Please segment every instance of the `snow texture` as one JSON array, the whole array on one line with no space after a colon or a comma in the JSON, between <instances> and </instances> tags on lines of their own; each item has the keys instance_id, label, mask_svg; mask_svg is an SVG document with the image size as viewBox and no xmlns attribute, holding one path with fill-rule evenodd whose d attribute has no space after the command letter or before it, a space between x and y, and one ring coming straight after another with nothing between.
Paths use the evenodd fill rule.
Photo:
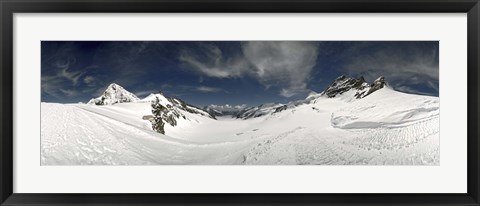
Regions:
<instances>
[{"instance_id":1,"label":"snow texture","mask_svg":"<svg viewBox=\"0 0 480 206\"><path fill-rule=\"evenodd\" d=\"M215 119L204 111L173 98L168 98L160 94L154 94L142 100L137 100L130 95L132 101L116 101L124 98L115 95L104 95L111 98L101 106L90 104L65 104L41 103L41 165L172 165L176 164L227 165L247 164L258 165L292 165L307 164L330 165L439 165L439 98L435 97L407 94L395 91L386 86L361 98L355 97L357 89L343 91L330 98L325 95L313 93L306 99L284 105L268 104L252 108L240 118L226 116ZM165 105L170 104L185 118L178 118L176 127L165 123L165 135L153 131L151 123L144 117L152 114L150 100L156 97ZM256 118L242 118L251 115Z\"/></svg>"}]
</instances>

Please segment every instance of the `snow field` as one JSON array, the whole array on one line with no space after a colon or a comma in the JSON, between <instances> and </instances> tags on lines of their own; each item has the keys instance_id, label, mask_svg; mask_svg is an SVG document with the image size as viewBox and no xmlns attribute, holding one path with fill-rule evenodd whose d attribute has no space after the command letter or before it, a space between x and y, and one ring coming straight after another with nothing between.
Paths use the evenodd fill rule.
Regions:
<instances>
[{"instance_id":1,"label":"snow field","mask_svg":"<svg viewBox=\"0 0 480 206\"><path fill-rule=\"evenodd\" d=\"M174 127L166 124L164 135L152 131L150 122L141 118L152 113L149 102L124 103L104 106L42 103L41 161L42 165L124 165L175 164L230 165L234 164L265 165L279 164L284 165L314 164L323 165L439 165L439 98L406 94L384 88L362 99L353 99L349 91L337 98L314 97L309 104L304 104L276 113L249 119L220 118L216 120L197 114L181 111L187 117L178 119L178 125Z\"/></svg>"}]
</instances>

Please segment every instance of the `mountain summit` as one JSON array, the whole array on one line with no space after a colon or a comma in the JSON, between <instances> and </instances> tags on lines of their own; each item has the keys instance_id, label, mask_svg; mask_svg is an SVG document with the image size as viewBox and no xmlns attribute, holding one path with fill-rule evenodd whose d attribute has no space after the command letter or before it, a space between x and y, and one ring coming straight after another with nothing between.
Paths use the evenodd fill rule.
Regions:
<instances>
[{"instance_id":1,"label":"mountain summit","mask_svg":"<svg viewBox=\"0 0 480 206\"><path fill-rule=\"evenodd\" d=\"M329 98L335 97L353 89L356 90L354 97L358 99L361 99L386 86L388 86L388 84L383 76L381 76L375 80L372 84L368 84L365 80L363 76L357 79L352 77L347 77L343 75L334 80L321 94L325 95Z\"/></svg>"},{"instance_id":2,"label":"mountain summit","mask_svg":"<svg viewBox=\"0 0 480 206\"><path fill-rule=\"evenodd\" d=\"M347 77L343 75L334 80L322 93L322 94L328 96L326 97L332 98L351 90L351 89L362 90L367 87L370 86L366 82L363 76L357 79L351 77Z\"/></svg>"},{"instance_id":3,"label":"mountain summit","mask_svg":"<svg viewBox=\"0 0 480 206\"><path fill-rule=\"evenodd\" d=\"M126 90L121 86L115 83L111 83L107 88L101 96L96 98L91 99L88 103L88 104L99 105L112 105L117 103L130 102L135 102L139 100L139 98L135 95Z\"/></svg>"}]
</instances>

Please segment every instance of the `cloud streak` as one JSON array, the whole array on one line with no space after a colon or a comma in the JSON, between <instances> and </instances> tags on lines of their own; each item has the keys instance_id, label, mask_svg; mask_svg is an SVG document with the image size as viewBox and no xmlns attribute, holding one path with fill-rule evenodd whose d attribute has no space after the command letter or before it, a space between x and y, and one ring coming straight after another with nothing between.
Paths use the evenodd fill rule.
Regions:
<instances>
[{"instance_id":1,"label":"cloud streak","mask_svg":"<svg viewBox=\"0 0 480 206\"><path fill-rule=\"evenodd\" d=\"M185 49L180 52L179 60L188 67L203 75L210 77L221 78L234 78L248 76L254 78L267 89L274 87L279 90L279 94L286 97L290 97L297 94L307 92L306 86L313 68L316 64L318 53L318 42L285 41L249 41L240 43L240 53L233 56L226 56L219 47L214 44L208 43L198 43L195 49Z\"/></svg>"},{"instance_id":2,"label":"cloud streak","mask_svg":"<svg viewBox=\"0 0 480 206\"><path fill-rule=\"evenodd\" d=\"M214 87L202 86L200 86L196 88L196 92L197 91L205 93L215 93L224 91L223 89Z\"/></svg>"},{"instance_id":3,"label":"cloud streak","mask_svg":"<svg viewBox=\"0 0 480 206\"><path fill-rule=\"evenodd\" d=\"M423 84L433 89L438 91L439 71L438 46L438 42L421 42L426 45L418 47L419 42L391 42L393 43L384 44L380 47L374 47L370 44L358 43L348 49L342 57L342 61L348 62L342 68L348 73L358 75L363 75L367 78L374 79L380 76L385 76L389 82L400 88L409 88L408 92L415 92L411 85L416 85ZM417 93L423 93L418 90Z\"/></svg>"},{"instance_id":4,"label":"cloud streak","mask_svg":"<svg viewBox=\"0 0 480 206\"><path fill-rule=\"evenodd\" d=\"M199 42L192 48L183 48L180 52L180 54L178 58L180 62L183 62L186 66L195 70L201 74L211 77L222 78L231 78L240 77L244 75L248 71L249 67L248 63L240 56L229 57L225 56L221 50L214 44L210 43Z\"/></svg>"},{"instance_id":5,"label":"cloud streak","mask_svg":"<svg viewBox=\"0 0 480 206\"><path fill-rule=\"evenodd\" d=\"M58 59L54 64L54 67L57 67L56 72L52 75L42 75L41 80L41 87L44 92L54 97L58 98L62 98L63 96L72 97L78 96L80 92L69 89L65 89L66 85L75 86L79 85L79 81L85 73L84 71L70 71L71 64L75 64L76 58L70 57L63 61Z\"/></svg>"},{"instance_id":6,"label":"cloud streak","mask_svg":"<svg viewBox=\"0 0 480 206\"><path fill-rule=\"evenodd\" d=\"M255 70L254 75L261 83L267 87L274 86L281 88L280 95L287 97L290 97L298 93L305 92L312 68L317 64L318 48L318 42L300 42L296 41L280 42L242 42L242 48L243 52L248 61L254 65Z\"/></svg>"}]
</instances>

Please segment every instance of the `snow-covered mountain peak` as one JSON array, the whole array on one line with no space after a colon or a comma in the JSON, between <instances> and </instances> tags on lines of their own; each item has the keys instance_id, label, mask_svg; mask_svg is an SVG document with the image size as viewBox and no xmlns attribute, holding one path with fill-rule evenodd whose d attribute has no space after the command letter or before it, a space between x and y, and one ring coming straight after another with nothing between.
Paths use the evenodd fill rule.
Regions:
<instances>
[{"instance_id":1,"label":"snow-covered mountain peak","mask_svg":"<svg viewBox=\"0 0 480 206\"><path fill-rule=\"evenodd\" d=\"M122 88L122 89L124 88L119 85L115 83L111 83L107 88L107 90L110 89L114 89L115 90L117 88Z\"/></svg>"},{"instance_id":2,"label":"snow-covered mountain peak","mask_svg":"<svg viewBox=\"0 0 480 206\"><path fill-rule=\"evenodd\" d=\"M151 102L156 100L157 97L161 102L169 103L171 104L163 94L162 92L157 92L159 93L151 93L146 97L140 100L140 102Z\"/></svg>"},{"instance_id":3,"label":"snow-covered mountain peak","mask_svg":"<svg viewBox=\"0 0 480 206\"><path fill-rule=\"evenodd\" d=\"M336 79L320 94L325 95L329 98L332 98L345 93L346 92L351 90L355 91L354 97L357 99L360 99L365 97L380 89L387 87L389 88L388 84L384 76L381 76L375 80L372 84L368 84L365 80L363 76L359 78L348 77L344 75L342 75Z\"/></svg>"},{"instance_id":4,"label":"snow-covered mountain peak","mask_svg":"<svg viewBox=\"0 0 480 206\"><path fill-rule=\"evenodd\" d=\"M170 109L181 110L194 114L197 114L211 118L215 118L212 116L206 111L194 106L189 104L182 100L177 98L165 96L162 92L158 92L160 93L152 93L146 97L138 101L141 102L148 102L152 103L158 101L158 104L162 105L162 106Z\"/></svg>"},{"instance_id":5,"label":"snow-covered mountain peak","mask_svg":"<svg viewBox=\"0 0 480 206\"><path fill-rule=\"evenodd\" d=\"M377 86L375 87L381 88L385 87L389 87L388 82L386 81L384 76L381 76L375 80L372 84L371 86L373 87Z\"/></svg>"},{"instance_id":6,"label":"snow-covered mountain peak","mask_svg":"<svg viewBox=\"0 0 480 206\"><path fill-rule=\"evenodd\" d=\"M125 89L121 86L115 83L111 83L106 89L100 97L94 98L89 101L88 104L99 105L112 105L117 103L130 102L135 102L139 100L139 98Z\"/></svg>"},{"instance_id":7,"label":"snow-covered mountain peak","mask_svg":"<svg viewBox=\"0 0 480 206\"><path fill-rule=\"evenodd\" d=\"M322 93L322 94L327 96L330 98L336 97L336 96L344 93L352 89L356 89L358 90L363 89L363 88L368 86L368 84L363 77L356 79L352 77L347 77L343 75L334 80Z\"/></svg>"}]
</instances>

